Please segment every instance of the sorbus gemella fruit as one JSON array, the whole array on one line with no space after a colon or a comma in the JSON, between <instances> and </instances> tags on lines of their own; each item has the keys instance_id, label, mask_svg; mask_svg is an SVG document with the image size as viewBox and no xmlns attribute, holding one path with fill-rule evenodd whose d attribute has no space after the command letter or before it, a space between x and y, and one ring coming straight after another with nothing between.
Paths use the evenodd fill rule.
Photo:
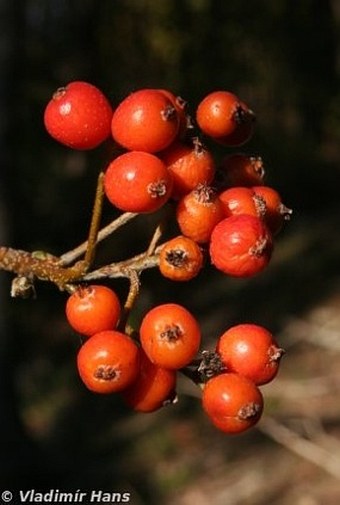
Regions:
<instances>
[{"instance_id":1,"label":"sorbus gemella fruit","mask_svg":"<svg viewBox=\"0 0 340 505\"><path fill-rule=\"evenodd\" d=\"M249 277L262 271L267 265L271 257L273 247L272 236L268 229L261 219L250 215L235 215L224 219L218 223L212 232L210 243L210 254L211 260L216 268L229 275L237 277Z\"/></svg>"},{"instance_id":2,"label":"sorbus gemella fruit","mask_svg":"<svg viewBox=\"0 0 340 505\"><path fill-rule=\"evenodd\" d=\"M255 186L252 188L256 196L262 199L266 207L266 211L263 217L268 227L275 236L281 229L285 220L289 220L292 213L292 210L285 206L282 202L280 194L273 188L266 186Z\"/></svg>"},{"instance_id":3,"label":"sorbus gemella fruit","mask_svg":"<svg viewBox=\"0 0 340 505\"><path fill-rule=\"evenodd\" d=\"M254 114L245 103L240 100L235 94L228 91L214 91L206 96L198 105L196 113L196 120L202 132L211 137L224 143L227 136L232 135L236 130L238 126L248 125L252 123Z\"/></svg>"},{"instance_id":4,"label":"sorbus gemella fruit","mask_svg":"<svg viewBox=\"0 0 340 505\"><path fill-rule=\"evenodd\" d=\"M87 286L80 286L75 292L71 294L67 301L65 309L67 320L74 330L83 335L90 336L101 331L115 329L119 321L121 310L121 305L118 297L112 289L102 285L91 285Z\"/></svg>"},{"instance_id":5,"label":"sorbus gemella fruit","mask_svg":"<svg viewBox=\"0 0 340 505\"><path fill-rule=\"evenodd\" d=\"M103 394L119 392L126 404L139 412L153 412L176 398L176 379L178 370L202 388L202 406L214 425L225 433L240 433L250 428L260 419L263 409L263 396L258 386L266 384L276 376L283 351L277 344L272 334L262 326L250 323L235 325L219 336L215 350L200 350L201 332L198 320L183 305L167 303L154 307L145 314L139 328L132 328L128 317L139 291L139 272L158 265L163 277L177 281L187 281L195 277L203 267L204 255L209 251L212 264L223 273L236 277L249 277L262 271L270 260L273 248L273 238L292 211L283 205L278 191L263 185L264 171L262 158L241 153L226 155L217 168L213 153L202 144L201 137L227 147L239 146L250 139L254 131L255 115L245 102L232 92L220 90L209 93L196 108L197 133L189 130L195 127L188 114L185 101L167 89L141 89L124 98L114 111L107 99L99 89L86 82L76 81L58 89L46 107L44 117L46 128L53 138L74 149L92 149L112 135L116 156L98 178L95 203L87 242L59 258L45 253L28 255L23 252L0 247L0 267L22 274L22 260L25 268L32 265L32 277L53 282L60 288L74 292L68 298L65 310L70 326L85 338L77 356L77 367L81 379L89 390ZM140 213L149 213L159 210L169 199L176 213L170 214L181 234L159 245L164 223L158 223L146 251L124 260L91 270L96 243ZM120 301L114 291L102 285L82 285L86 280L114 276L128 277L130 284L122 318ZM118 209L133 216L120 215L111 223L99 231L104 191L108 200ZM32 290L32 284L13 282L12 293L25 295ZM72 264L73 259L85 251L85 260ZM140 336L139 343L132 339L131 334Z\"/></svg>"},{"instance_id":6,"label":"sorbus gemella fruit","mask_svg":"<svg viewBox=\"0 0 340 505\"><path fill-rule=\"evenodd\" d=\"M162 246L159 257L159 269L163 276L176 281L187 281L195 277L199 272L203 266L203 254L199 245L193 240L187 237L180 235L168 241Z\"/></svg>"},{"instance_id":7,"label":"sorbus gemella fruit","mask_svg":"<svg viewBox=\"0 0 340 505\"><path fill-rule=\"evenodd\" d=\"M244 187L233 187L225 190L220 193L219 196L223 206L225 217L233 215L247 214L262 218L266 213L266 205L262 197L256 194L252 188Z\"/></svg>"},{"instance_id":8,"label":"sorbus gemella fruit","mask_svg":"<svg viewBox=\"0 0 340 505\"><path fill-rule=\"evenodd\" d=\"M143 318L140 328L140 338L142 347L150 360L159 366L169 369L179 369L187 365L191 361L198 351L201 339L201 333L199 325L194 316L184 307L178 304L171 303L156 306L149 311Z\"/></svg>"},{"instance_id":9,"label":"sorbus gemella fruit","mask_svg":"<svg viewBox=\"0 0 340 505\"><path fill-rule=\"evenodd\" d=\"M121 332L108 330L97 333L89 338L81 347L77 356L77 365L79 374L86 387L94 392L106 394L121 391L131 384L136 378L139 372L140 360L139 349L132 339L127 335Z\"/></svg>"},{"instance_id":10,"label":"sorbus gemella fruit","mask_svg":"<svg viewBox=\"0 0 340 505\"><path fill-rule=\"evenodd\" d=\"M159 409L165 404L172 401L175 396L176 380L176 371L162 368L151 362L142 349L140 352L140 370L138 376L132 384L122 392L122 396L127 405L140 412L152 412Z\"/></svg>"},{"instance_id":11,"label":"sorbus gemella fruit","mask_svg":"<svg viewBox=\"0 0 340 505\"><path fill-rule=\"evenodd\" d=\"M199 184L196 189L187 194L178 202L176 210L176 217L181 233L199 243L205 243L209 241L212 231L218 222L224 218L224 212L222 203L213 188L204 184Z\"/></svg>"},{"instance_id":12,"label":"sorbus gemella fruit","mask_svg":"<svg viewBox=\"0 0 340 505\"><path fill-rule=\"evenodd\" d=\"M166 150L161 152L160 156L173 176L174 186L173 184L172 197L178 199L196 188L200 184L210 184L213 180L215 173L215 163L212 154L196 139L190 144L177 141L170 145Z\"/></svg>"},{"instance_id":13,"label":"sorbus gemella fruit","mask_svg":"<svg viewBox=\"0 0 340 505\"><path fill-rule=\"evenodd\" d=\"M108 138L111 132L111 123L113 111L109 101L99 89L93 85L89 83L81 81L74 81L59 89L54 93L52 98L47 105L44 112L44 124L49 134L56 140L65 145L74 149L83 150L92 149L96 147Z\"/></svg>"},{"instance_id":14,"label":"sorbus gemella fruit","mask_svg":"<svg viewBox=\"0 0 340 505\"><path fill-rule=\"evenodd\" d=\"M155 89L142 89L132 93L122 101L120 103L114 112L111 125L112 136L117 143L129 150L138 151L145 151L150 153L154 153L165 148L174 140L178 133L180 120L178 113L171 100L167 97L165 93Z\"/></svg>"},{"instance_id":15,"label":"sorbus gemella fruit","mask_svg":"<svg viewBox=\"0 0 340 505\"><path fill-rule=\"evenodd\" d=\"M223 373L208 380L204 387L202 397L202 405L204 410L214 425L223 432L230 434L237 434L243 432L256 424L259 420L263 411L263 397L258 387L251 381L245 377L235 373Z\"/></svg>"},{"instance_id":16,"label":"sorbus gemella fruit","mask_svg":"<svg viewBox=\"0 0 340 505\"><path fill-rule=\"evenodd\" d=\"M163 162L156 156L147 152L135 151L130 151L119 156L112 161L107 168L104 178L104 191L109 201L120 210L129 212L146 213L158 210L169 198L171 194L173 181L170 173Z\"/></svg>"},{"instance_id":17,"label":"sorbus gemella fruit","mask_svg":"<svg viewBox=\"0 0 340 505\"><path fill-rule=\"evenodd\" d=\"M279 348L272 334L264 327L254 324L240 324L230 328L219 337L217 344L216 350L220 357L223 364L228 372L234 372L244 376L251 380L258 385L262 385L272 381L277 374L279 367L280 360L284 352L283 349Z\"/></svg>"},{"instance_id":18,"label":"sorbus gemella fruit","mask_svg":"<svg viewBox=\"0 0 340 505\"><path fill-rule=\"evenodd\" d=\"M243 153L233 153L223 158L219 166L219 172L227 186L244 186L249 187L263 184L263 180L265 176L264 164L262 158L258 156L250 156Z\"/></svg>"}]
</instances>

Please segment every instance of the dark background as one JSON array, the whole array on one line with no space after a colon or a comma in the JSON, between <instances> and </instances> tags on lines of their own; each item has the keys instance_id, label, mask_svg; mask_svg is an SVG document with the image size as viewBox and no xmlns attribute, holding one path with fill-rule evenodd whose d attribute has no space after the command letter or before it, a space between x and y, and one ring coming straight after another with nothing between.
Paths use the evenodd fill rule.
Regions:
<instances>
[{"instance_id":1,"label":"dark background","mask_svg":"<svg viewBox=\"0 0 340 505\"><path fill-rule=\"evenodd\" d=\"M312 412L283 399L285 382L328 374L333 378L340 360L336 346L325 353L315 346L320 324L313 319L313 345L302 335L289 330L292 321L308 321L315 308L327 306L336 314L339 308L339 251L340 100L339 83L340 59L340 2L336 0L267 0L230 2L207 0L99 0L0 0L0 243L27 250L43 249L59 255L86 239L96 176L111 154L106 151L72 152L51 140L43 128L43 111L54 90L72 80L86 80L99 86L115 105L130 92L141 87L167 88L187 99L192 111L207 93L218 88L234 91L255 110L258 120L255 136L242 150L263 157L267 174L266 183L275 187L295 214L277 239L272 265L259 277L246 281L223 278L209 267L197 280L181 287L161 279L156 271L145 273L135 319L151 304L173 300L184 304L200 318L207 348L219 333L235 322L253 321L266 325L282 338L281 345L289 348L276 388L267 385L269 414L285 421L313 419L321 423L329 436L337 437L340 426L340 411L325 408L321 400ZM0 419L1 423L0 486L9 489L100 489L131 492L134 504L188 503L219 475L218 483L209 490L209 504L228 503L214 493L239 481L238 470L248 476L256 455L263 463L262 474L273 471L271 460L277 462L278 450L284 462L280 484L268 495L252 493L229 504L286 504L282 490L293 477L298 492L286 502L300 504L302 475L324 484L326 474L278 447L259 429L236 439L215 432L202 413L194 390L186 383L179 383L180 401L174 408L144 416L129 413L116 397L96 397L82 388L74 365L80 338L71 332L64 318L65 294L57 292L53 286L37 284L37 300L12 300L9 295L11 276L1 272L0 313ZM120 231L100 248L98 262L124 258L145 248L156 220L150 216ZM333 498L318 489L308 491L330 505ZM340 492L333 477L325 481L337 500ZM104 223L111 221L115 212L105 205ZM118 280L115 287L122 296L126 295L126 283ZM339 403L339 389L332 392L334 403ZM228 485L221 477L224 471L229 475ZM299 468L292 477L287 468ZM215 150L217 160L222 154L220 147Z\"/></svg>"}]
</instances>

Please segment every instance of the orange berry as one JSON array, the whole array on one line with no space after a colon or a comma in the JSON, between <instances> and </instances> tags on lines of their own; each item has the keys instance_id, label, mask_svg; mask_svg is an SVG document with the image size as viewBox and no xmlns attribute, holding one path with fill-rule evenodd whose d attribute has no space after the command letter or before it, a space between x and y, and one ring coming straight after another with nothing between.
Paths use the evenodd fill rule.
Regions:
<instances>
[{"instance_id":1,"label":"orange berry","mask_svg":"<svg viewBox=\"0 0 340 505\"><path fill-rule=\"evenodd\" d=\"M172 239L165 243L160 252L159 259L159 269L163 276L176 281L187 281L195 277L201 269L203 265L203 255L200 247L195 241L187 237L181 235Z\"/></svg>"}]
</instances>

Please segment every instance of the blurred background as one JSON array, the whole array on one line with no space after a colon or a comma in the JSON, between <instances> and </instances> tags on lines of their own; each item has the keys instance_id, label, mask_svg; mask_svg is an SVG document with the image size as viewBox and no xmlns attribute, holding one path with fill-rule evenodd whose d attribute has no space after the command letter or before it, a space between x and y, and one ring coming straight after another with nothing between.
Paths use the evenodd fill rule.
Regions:
<instances>
[{"instance_id":1,"label":"blurred background","mask_svg":"<svg viewBox=\"0 0 340 505\"><path fill-rule=\"evenodd\" d=\"M54 90L72 80L86 80L100 87L115 105L130 92L142 87L168 88L188 101L192 111L207 93L218 88L234 91L257 113L256 135L240 150L264 158L267 184L278 189L286 205L294 210L293 218L276 239L274 256L268 270L248 281L225 278L209 267L195 280L180 286L160 278L158 272L144 272L135 318L157 302L174 301L185 304L201 321L205 348L212 347L219 334L233 324L249 321L268 326L286 352L278 378L263 388L266 411L258 427L237 438L217 433L202 412L196 389L184 379L178 382L179 404L150 415L130 413L116 397L98 397L85 390L78 377L74 362L80 341L64 320L65 295L46 283L38 283L36 300L10 299L11 275L0 271L0 420L1 424L0 481L1 489L73 490L100 489L109 492L130 492L133 505L206 505L336 505L340 498L340 213L339 190L340 162L340 0L241 0L234 2L207 0L15 0L0 0L0 244L30 250L44 249L58 256L86 239L97 172L107 163L111 153L100 148L92 152L72 152L50 139L43 128L42 113ZM125 227L98 248L98 265L145 250L158 216L149 216ZM125 281L116 281L113 287L124 297L128 289ZM114 210L105 205L103 225L114 218Z\"/></svg>"}]
</instances>

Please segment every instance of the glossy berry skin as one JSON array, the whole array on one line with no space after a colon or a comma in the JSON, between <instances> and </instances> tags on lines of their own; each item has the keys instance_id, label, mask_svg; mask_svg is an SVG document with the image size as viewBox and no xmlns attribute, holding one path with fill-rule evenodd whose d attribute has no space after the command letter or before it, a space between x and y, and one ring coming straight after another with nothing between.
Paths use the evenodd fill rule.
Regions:
<instances>
[{"instance_id":1,"label":"glossy berry skin","mask_svg":"<svg viewBox=\"0 0 340 505\"><path fill-rule=\"evenodd\" d=\"M140 370L138 375L134 382L126 389L122 392L122 396L126 404L136 411L145 413L154 411L159 409L164 405L171 402L175 395L176 381L176 371L162 368L152 363L141 349L140 356Z\"/></svg>"},{"instance_id":2,"label":"glossy berry skin","mask_svg":"<svg viewBox=\"0 0 340 505\"><path fill-rule=\"evenodd\" d=\"M187 237L180 235L166 242L162 248L159 255L159 269L163 276L175 281L189 281L198 275L203 266L203 254L199 245L193 240Z\"/></svg>"},{"instance_id":3,"label":"glossy berry skin","mask_svg":"<svg viewBox=\"0 0 340 505\"><path fill-rule=\"evenodd\" d=\"M282 201L280 194L273 188L266 186L260 185L262 186L255 186L252 188L254 192L257 197L262 199L266 206L266 211L263 217L268 227L271 231L274 236L281 230L285 220L289 220L292 214L292 210L285 206Z\"/></svg>"},{"instance_id":4,"label":"glossy berry skin","mask_svg":"<svg viewBox=\"0 0 340 505\"><path fill-rule=\"evenodd\" d=\"M257 156L249 156L243 153L235 153L224 157L219 167L219 172L226 186L229 187L238 186L251 187L255 185L262 185L265 174L264 164L262 158Z\"/></svg>"},{"instance_id":5,"label":"glossy berry skin","mask_svg":"<svg viewBox=\"0 0 340 505\"><path fill-rule=\"evenodd\" d=\"M187 309L180 305L171 303L156 306L145 315L140 326L140 338L142 347L150 360L155 364L161 367L174 370L179 369L189 364L199 350L201 335L199 324L193 315Z\"/></svg>"},{"instance_id":6,"label":"glossy berry skin","mask_svg":"<svg viewBox=\"0 0 340 505\"><path fill-rule=\"evenodd\" d=\"M266 204L262 197L256 194L252 188L244 187L232 187L223 191L219 194L219 198L222 203L225 217L228 217L234 215L246 214L258 217L263 217L266 213Z\"/></svg>"},{"instance_id":7,"label":"glossy berry skin","mask_svg":"<svg viewBox=\"0 0 340 505\"><path fill-rule=\"evenodd\" d=\"M179 118L178 113L171 100L161 91L154 89L142 89L128 95L118 106L114 112L112 119L111 128L113 139L120 145L129 150L150 152L148 153L154 153L166 148L176 137L179 129Z\"/></svg>"},{"instance_id":8,"label":"glossy berry skin","mask_svg":"<svg viewBox=\"0 0 340 505\"><path fill-rule=\"evenodd\" d=\"M212 154L196 140L192 145L181 142L175 142L159 155L173 176L174 185L173 186L172 197L177 200L194 189L200 184L210 184L213 180L215 173L215 163Z\"/></svg>"},{"instance_id":9,"label":"glossy berry skin","mask_svg":"<svg viewBox=\"0 0 340 505\"><path fill-rule=\"evenodd\" d=\"M228 136L233 134L238 126L250 123L250 118L253 114L245 103L240 100L235 94L228 91L214 91L206 96L198 105L196 113L196 119L199 126L203 133L215 139L223 141Z\"/></svg>"},{"instance_id":10,"label":"glossy berry skin","mask_svg":"<svg viewBox=\"0 0 340 505\"><path fill-rule=\"evenodd\" d=\"M199 185L197 188L186 195L178 202L176 210L176 219L182 234L201 244L208 242L214 228L224 217L224 212L222 203L215 192L211 187L204 185Z\"/></svg>"},{"instance_id":11,"label":"glossy berry skin","mask_svg":"<svg viewBox=\"0 0 340 505\"><path fill-rule=\"evenodd\" d=\"M271 257L273 247L272 236L268 229L261 219L254 216L246 215L235 215L224 219L218 223L211 234L210 247L210 254L211 260L215 267L228 275L238 277L250 277L262 271L267 265Z\"/></svg>"},{"instance_id":12,"label":"glossy berry skin","mask_svg":"<svg viewBox=\"0 0 340 505\"><path fill-rule=\"evenodd\" d=\"M73 329L84 336L90 336L101 331L115 329L119 320L121 312L121 305L118 297L115 292L106 286L98 285L91 285L87 286L82 286L72 293L68 299L65 308L67 320Z\"/></svg>"},{"instance_id":13,"label":"glossy berry skin","mask_svg":"<svg viewBox=\"0 0 340 505\"><path fill-rule=\"evenodd\" d=\"M92 391L98 393L106 394L121 391L130 385L136 378L139 372L140 360L139 349L132 339L127 335L118 331L103 331L92 336L83 344L78 353L77 358L77 365L79 374L86 387Z\"/></svg>"},{"instance_id":14,"label":"glossy berry skin","mask_svg":"<svg viewBox=\"0 0 340 505\"><path fill-rule=\"evenodd\" d=\"M264 327L254 324L240 324L230 328L225 332L221 336L218 340L216 350L220 357L223 364L228 372L235 372L251 380L258 385L262 385L268 383L274 379L279 369L280 360L284 351L279 348L272 334Z\"/></svg>"},{"instance_id":15,"label":"glossy berry skin","mask_svg":"<svg viewBox=\"0 0 340 505\"><path fill-rule=\"evenodd\" d=\"M98 146L110 136L111 130L111 122L113 111L111 105L108 100L100 90L92 84L81 81L74 81L59 89L54 93L52 98L47 105L44 112L44 123L48 132L54 139L67 146L79 150L85 150L92 149Z\"/></svg>"},{"instance_id":16,"label":"glossy berry skin","mask_svg":"<svg viewBox=\"0 0 340 505\"><path fill-rule=\"evenodd\" d=\"M212 423L220 430L228 434L238 434L247 430L256 424L259 420L263 411L263 397L257 386L247 378L235 373L223 373L208 380L204 387L202 397L202 405L204 410L209 417Z\"/></svg>"},{"instance_id":17,"label":"glossy berry skin","mask_svg":"<svg viewBox=\"0 0 340 505\"><path fill-rule=\"evenodd\" d=\"M132 151L123 154L114 159L107 168L104 178L104 190L108 199L114 206L123 211L128 212L146 213L155 211L165 204L171 195L172 187L172 176L162 161L154 155L149 153L136 151Z\"/></svg>"}]
</instances>

